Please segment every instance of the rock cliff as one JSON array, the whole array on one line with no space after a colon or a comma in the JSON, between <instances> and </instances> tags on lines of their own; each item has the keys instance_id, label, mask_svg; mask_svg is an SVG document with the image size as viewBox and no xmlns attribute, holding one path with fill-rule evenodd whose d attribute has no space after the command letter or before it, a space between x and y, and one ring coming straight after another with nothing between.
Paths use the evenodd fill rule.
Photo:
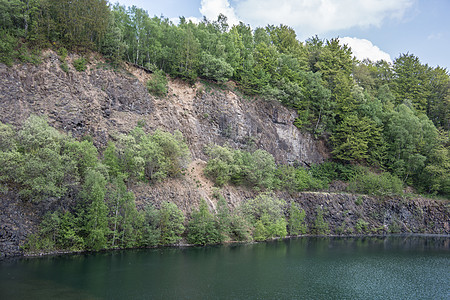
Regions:
<instances>
[{"instance_id":1,"label":"rock cliff","mask_svg":"<svg viewBox=\"0 0 450 300\"><path fill-rule=\"evenodd\" d=\"M77 137L88 135L92 136L97 146L105 145L109 137L115 133L128 132L140 122L144 123L148 132L159 128L168 131L181 130L191 150L193 159L206 159L202 149L209 144L229 145L236 148L261 148L271 153L279 163L288 163L309 164L322 162L327 155L324 144L316 141L308 134L301 133L293 124L296 114L276 102L269 102L261 100L248 100L237 96L231 87L220 90L201 83L191 86L181 81L171 81L169 85L169 95L165 98L155 98L148 93L145 84L151 75L140 69L129 67L125 70L115 71L108 65L98 60L88 65L88 70L84 72L76 72L69 63L69 72L64 72L60 67L58 56L53 51L46 51L43 63L37 66L24 64L11 67L0 65L0 122L18 125L31 114L46 115L51 125Z\"/></svg>"},{"instance_id":2,"label":"rock cliff","mask_svg":"<svg viewBox=\"0 0 450 300\"><path fill-rule=\"evenodd\" d=\"M152 76L143 70L129 66L116 71L99 59L92 58L85 72L76 72L69 63L69 72L61 71L59 58L53 51L47 51L44 55L43 63L37 66L20 64L10 67L0 64L0 121L18 126L31 114L46 115L51 125L78 138L90 135L98 148L104 147L109 139L116 134L128 132L140 122L149 133L158 128L169 131L181 130L191 150L192 160L184 177L169 180L152 186L141 184L132 187L139 208L150 202L158 205L163 201L173 201L188 215L203 197L214 211L216 202L212 183L202 175L206 157L202 149L209 144L228 145L235 148L248 149L264 149L273 155L277 163L306 164L320 163L329 155L323 142L315 140L308 134L300 132L293 124L296 114L278 103L241 97L231 84L220 90L210 83L197 83L194 87L177 80L169 82L169 95L164 98L153 97L147 91L145 83ZM422 199L386 199L382 201L370 197L336 193L298 193L292 194L279 192L277 196L289 202L297 202L306 210L308 223L313 224L317 207L323 208L325 221L329 224L331 233L356 233L354 229L357 223L365 222L378 233L393 231L449 234L449 210L446 203ZM20 247L29 235L36 230L38 222L45 212L70 202L70 198L59 202L51 199L37 204L24 202L13 192L0 195L0 257L21 254ZM254 191L228 186L220 191L232 208L245 199L256 196Z\"/></svg>"}]
</instances>

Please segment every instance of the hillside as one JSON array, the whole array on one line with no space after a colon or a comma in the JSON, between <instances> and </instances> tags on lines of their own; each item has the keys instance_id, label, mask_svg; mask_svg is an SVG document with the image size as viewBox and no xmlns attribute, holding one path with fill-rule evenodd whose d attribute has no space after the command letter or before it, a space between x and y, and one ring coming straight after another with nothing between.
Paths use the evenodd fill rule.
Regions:
<instances>
[{"instance_id":1,"label":"hillside","mask_svg":"<svg viewBox=\"0 0 450 300\"><path fill-rule=\"evenodd\" d=\"M211 212L216 212L220 193L232 211L246 200L257 197L257 190L227 184L221 189L214 188L214 182L203 173L208 158L204 150L207 145L227 145L235 149L249 150L264 149L273 156L277 164L292 164L307 166L320 163L329 158L330 154L323 141L315 139L307 133L302 132L293 124L297 115L295 111L286 108L276 101L266 101L242 96L231 84L221 86L205 81L191 85L179 80L169 80L169 96L160 98L149 95L145 85L152 75L139 68L128 65L121 69L114 70L99 58L92 57L85 72L77 72L70 63L68 72L61 70L58 55L52 51L46 51L40 65L18 64L11 67L0 65L0 122L20 127L30 115L42 115L47 117L50 125L78 139L90 138L101 153L105 149L109 140L115 140L120 133L128 133L140 123L147 133L160 129L170 132L178 130L182 133L190 150L191 160L183 175L150 184L143 182L128 182L128 189L134 193L137 210L142 211L150 203L158 208L166 201L174 203L188 216L199 207L201 199L205 199ZM290 204L297 203L306 213L305 222L313 229L319 207L330 232L335 234L405 232L450 234L448 202L400 197L388 197L383 200L373 197L331 192L292 192L276 191L275 195ZM1 195L0 230L0 246L2 257L22 253L21 247L32 233L38 232L38 225L46 213L59 210L70 211L79 200L74 190L62 197L50 197L38 202L29 201L20 196L17 189L13 187ZM68 56L70 62L77 56Z\"/></svg>"}]
</instances>

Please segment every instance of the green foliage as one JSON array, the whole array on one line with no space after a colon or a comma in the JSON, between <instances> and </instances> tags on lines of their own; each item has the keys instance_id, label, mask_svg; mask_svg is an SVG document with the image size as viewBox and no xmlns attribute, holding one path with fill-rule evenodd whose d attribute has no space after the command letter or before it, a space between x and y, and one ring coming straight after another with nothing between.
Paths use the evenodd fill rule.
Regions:
<instances>
[{"instance_id":1,"label":"green foliage","mask_svg":"<svg viewBox=\"0 0 450 300\"><path fill-rule=\"evenodd\" d=\"M160 216L159 212L153 205L149 204L141 214L142 224L140 230L141 234L139 246L157 246L160 240L161 231L158 226L160 222Z\"/></svg>"},{"instance_id":2,"label":"green foliage","mask_svg":"<svg viewBox=\"0 0 450 300\"><path fill-rule=\"evenodd\" d=\"M60 66L62 70L66 73L67 73L69 72L69 68L67 62L63 61L65 62L62 62Z\"/></svg>"},{"instance_id":3,"label":"green foliage","mask_svg":"<svg viewBox=\"0 0 450 300\"><path fill-rule=\"evenodd\" d=\"M203 53L202 58L200 64L200 76L209 79L214 80L218 82L226 82L232 76L234 71L230 64L226 62L223 58L218 58L208 53Z\"/></svg>"},{"instance_id":4,"label":"green foliage","mask_svg":"<svg viewBox=\"0 0 450 300\"><path fill-rule=\"evenodd\" d=\"M56 211L52 213L48 213L44 216L39 228L39 232L30 237L25 248L27 251L34 252L44 251L63 250L67 250L76 251L81 250L85 247L83 238L79 236L79 227L78 220L72 213Z\"/></svg>"},{"instance_id":5,"label":"green foliage","mask_svg":"<svg viewBox=\"0 0 450 300\"><path fill-rule=\"evenodd\" d=\"M385 145L382 138L382 129L372 120L366 117L359 117L356 115L352 114L346 116L342 122L337 127L335 132L331 138L334 147L332 154L338 159L344 161L368 161L377 162L380 157L384 157L384 153Z\"/></svg>"},{"instance_id":6,"label":"green foliage","mask_svg":"<svg viewBox=\"0 0 450 300\"><path fill-rule=\"evenodd\" d=\"M292 202L288 212L289 216L288 225L288 231L290 235L301 235L306 234L308 229L305 221L306 213L304 209L299 208L297 204Z\"/></svg>"},{"instance_id":7,"label":"green foliage","mask_svg":"<svg viewBox=\"0 0 450 300\"><path fill-rule=\"evenodd\" d=\"M172 134L158 130L151 134L146 134L140 127L136 127L129 135L120 135L116 144L109 144L104 154L104 163L108 166L110 174L114 176L120 173L131 179L136 179L152 181L160 181L168 177L173 177L182 174L183 169L186 167L190 159L190 153L182 135L178 130Z\"/></svg>"},{"instance_id":8,"label":"green foliage","mask_svg":"<svg viewBox=\"0 0 450 300\"><path fill-rule=\"evenodd\" d=\"M450 141L448 133L440 132L439 145L431 151L428 157L428 162L423 171L419 176L419 185L421 189L434 194L439 193L443 195L450 195Z\"/></svg>"},{"instance_id":9,"label":"green foliage","mask_svg":"<svg viewBox=\"0 0 450 300\"><path fill-rule=\"evenodd\" d=\"M165 73L161 70L155 70L152 75L151 79L147 81L147 88L149 92L150 93L156 96L158 96L163 97L167 95L168 91L168 82Z\"/></svg>"},{"instance_id":10,"label":"green foliage","mask_svg":"<svg viewBox=\"0 0 450 300\"><path fill-rule=\"evenodd\" d=\"M396 97L397 104L401 104L405 99L411 102L416 110L420 112L425 112L427 100L430 92L428 87L427 70L428 66L424 66L420 63L419 58L411 54L403 54L396 58L393 66L394 78L392 84L394 94Z\"/></svg>"},{"instance_id":11,"label":"green foliage","mask_svg":"<svg viewBox=\"0 0 450 300\"><path fill-rule=\"evenodd\" d=\"M317 206L316 209L316 218L314 222L314 227L313 225L312 231L314 234L321 235L326 235L330 233L329 227L328 223L324 220L323 215L323 209L319 206Z\"/></svg>"},{"instance_id":12,"label":"green foliage","mask_svg":"<svg viewBox=\"0 0 450 300\"><path fill-rule=\"evenodd\" d=\"M16 46L18 42L17 38L16 38L7 31L3 30L0 29L0 63L3 63L9 66L12 66L15 55L14 49Z\"/></svg>"},{"instance_id":13,"label":"green foliage","mask_svg":"<svg viewBox=\"0 0 450 300\"><path fill-rule=\"evenodd\" d=\"M285 217L285 210L286 202L267 193L263 193L252 199L250 199L243 203L240 208L244 216L253 225L253 238L256 240L264 240L275 237L284 237L288 234L286 229L287 223Z\"/></svg>"},{"instance_id":14,"label":"green foliage","mask_svg":"<svg viewBox=\"0 0 450 300\"><path fill-rule=\"evenodd\" d=\"M310 172L301 167L296 168L291 166L286 165L282 165L277 167L275 174L276 179L277 183L276 187L282 190L286 190L290 192L309 190L319 190L325 188L325 182L319 179L313 177Z\"/></svg>"},{"instance_id":15,"label":"green foliage","mask_svg":"<svg viewBox=\"0 0 450 300\"><path fill-rule=\"evenodd\" d=\"M139 245L139 236L143 233L136 230L143 225L143 221L139 219L139 215L136 209L134 194L130 191L127 190L123 176L119 175L118 177L112 179L112 184L108 187L109 211L109 226L112 230L111 247L134 247Z\"/></svg>"},{"instance_id":16,"label":"green foliage","mask_svg":"<svg viewBox=\"0 0 450 300\"><path fill-rule=\"evenodd\" d=\"M79 57L81 58L75 59L73 60L72 64L77 71L82 72L86 70L87 68L87 60L83 57Z\"/></svg>"},{"instance_id":17,"label":"green foliage","mask_svg":"<svg viewBox=\"0 0 450 300\"><path fill-rule=\"evenodd\" d=\"M61 61L64 62L68 55L68 52L66 48L64 47L62 47L58 49L58 54Z\"/></svg>"},{"instance_id":18,"label":"green foliage","mask_svg":"<svg viewBox=\"0 0 450 300\"><path fill-rule=\"evenodd\" d=\"M218 225L213 215L209 211L205 200L203 198L198 209L193 211L187 228L188 230L187 241L192 244L204 245L209 244L213 244L221 242L221 235L218 229Z\"/></svg>"},{"instance_id":19,"label":"green foliage","mask_svg":"<svg viewBox=\"0 0 450 300\"><path fill-rule=\"evenodd\" d=\"M216 146L212 147L207 147L206 152L209 157L208 162L204 170L206 176L212 177L214 181L217 186L222 186L227 183L231 180L231 176L237 172L234 160L234 155L233 150L227 147Z\"/></svg>"},{"instance_id":20,"label":"green foliage","mask_svg":"<svg viewBox=\"0 0 450 300\"><path fill-rule=\"evenodd\" d=\"M107 236L109 232L107 214L108 216L108 208L105 202L106 186L106 181L102 174L97 171L91 170L88 170L81 194L82 198L86 201L85 221L84 221L86 233L85 242L88 249L99 250L105 248L107 244Z\"/></svg>"},{"instance_id":21,"label":"green foliage","mask_svg":"<svg viewBox=\"0 0 450 300\"><path fill-rule=\"evenodd\" d=\"M167 245L175 243L181 239L181 234L184 232L185 228L183 224L185 218L181 210L173 203L167 202L162 202L160 212L159 226L161 233L159 244L163 245Z\"/></svg>"},{"instance_id":22,"label":"green foliage","mask_svg":"<svg viewBox=\"0 0 450 300\"><path fill-rule=\"evenodd\" d=\"M219 234L219 241L223 242L224 241L231 239L232 227L232 220L233 216L231 213L227 203L225 199L220 193L218 198L219 198L217 202L217 212L216 217L217 223L217 227Z\"/></svg>"},{"instance_id":23,"label":"green foliage","mask_svg":"<svg viewBox=\"0 0 450 300\"><path fill-rule=\"evenodd\" d=\"M390 112L389 119L386 124L384 133L388 142L387 151L387 160L389 169L396 175L400 177L406 182L411 183L410 179L412 179L423 170L428 156L437 145L438 132L430 120L424 115L416 115L413 109L404 104L400 104L396 110Z\"/></svg>"},{"instance_id":24,"label":"green foliage","mask_svg":"<svg viewBox=\"0 0 450 300\"><path fill-rule=\"evenodd\" d=\"M25 121L22 128L16 136L11 136L11 131L6 127L0 132L3 136L0 140L3 140L3 145L9 143L10 148L0 152L0 173L5 175L0 176L0 180L6 183L15 183L20 185L20 194L24 197L33 201L39 201L46 197L61 197L68 191L70 187L76 185L79 179L76 169L76 160L69 157L64 151L64 146L68 138L61 134L55 129L49 126L45 119L36 116L32 116ZM4 140L10 138L8 142Z\"/></svg>"},{"instance_id":25,"label":"green foliage","mask_svg":"<svg viewBox=\"0 0 450 300\"><path fill-rule=\"evenodd\" d=\"M403 187L402 181L397 177L393 175L388 172L384 172L380 174L376 174L369 171L367 171L355 177L350 183L348 188L351 192L372 195L384 196L389 195L398 195L402 193Z\"/></svg>"},{"instance_id":26,"label":"green foliage","mask_svg":"<svg viewBox=\"0 0 450 300\"><path fill-rule=\"evenodd\" d=\"M237 184L245 184L252 187L269 188L273 188L275 184L275 178L274 178L276 167L273 156L269 153L263 150L257 150L252 153L240 150L232 150L227 147L216 146L207 147L206 154L210 157L204 171L207 176L212 177L218 187L230 182Z\"/></svg>"},{"instance_id":27,"label":"green foliage","mask_svg":"<svg viewBox=\"0 0 450 300\"><path fill-rule=\"evenodd\" d=\"M368 227L369 223L362 219L358 219L357 224L356 222L355 228L356 232L361 234L364 233L368 232Z\"/></svg>"},{"instance_id":28,"label":"green foliage","mask_svg":"<svg viewBox=\"0 0 450 300\"><path fill-rule=\"evenodd\" d=\"M359 174L361 171L359 167L349 164L342 164L334 162L328 161L321 164L314 165L310 168L310 172L314 178L326 183L330 183L331 181L336 180L348 181Z\"/></svg>"}]
</instances>

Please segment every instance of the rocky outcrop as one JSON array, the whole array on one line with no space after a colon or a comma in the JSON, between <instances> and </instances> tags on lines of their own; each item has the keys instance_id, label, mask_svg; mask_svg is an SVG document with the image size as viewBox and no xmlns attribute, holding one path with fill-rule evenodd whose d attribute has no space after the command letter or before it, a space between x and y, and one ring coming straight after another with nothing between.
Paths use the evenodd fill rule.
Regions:
<instances>
[{"instance_id":1,"label":"rocky outcrop","mask_svg":"<svg viewBox=\"0 0 450 300\"><path fill-rule=\"evenodd\" d=\"M109 138L116 133L128 132L140 122L146 126L147 132L160 128L168 131L181 130L191 150L193 159L205 159L204 147L210 144L228 145L235 148L254 149L264 149L271 153L279 163L309 164L322 162L327 155L326 149L322 143L314 140L309 134L301 133L293 124L296 117L296 113L283 107L280 103L260 100L249 100L238 96L231 86L221 90L212 88L201 83L191 86L184 82L175 80L170 82L169 95L165 98L155 98L148 93L144 83L152 76L141 69L130 67L126 70L114 71L106 64L93 59L86 72L77 72L69 65L69 73L61 70L58 56L53 51L47 51L44 55L43 63L39 65L16 65L10 67L0 64L0 121L19 126L30 114L47 115L51 125L77 137L88 135L92 136L97 146L104 146Z\"/></svg>"},{"instance_id":2,"label":"rocky outcrop","mask_svg":"<svg viewBox=\"0 0 450 300\"><path fill-rule=\"evenodd\" d=\"M31 114L46 115L51 125L78 138L89 135L101 149L114 134L128 132L140 122L149 133L159 128L169 131L181 130L192 152L192 162L188 167L184 176L153 185L140 184L131 187L136 196L137 208L142 209L148 202L157 206L164 201L174 202L188 215L203 197L214 211L217 201L213 194L221 193L232 209L246 199L257 196L255 191L229 186L217 191L203 174L206 158L203 148L210 144L226 145L247 150L264 149L272 154L278 163L303 164L321 163L328 155L325 145L297 129L293 124L297 114L278 103L240 97L232 85L219 89L200 83L192 86L180 81L170 81L168 98L156 98L148 94L145 84L151 75L140 69L129 67L116 72L99 60L92 59L86 72L77 72L70 65L67 73L60 68L60 60L54 52L46 51L42 65L16 65L10 67L0 64L0 121L18 126ZM292 194L280 192L276 195L290 203L297 202L306 212L306 219L310 227L314 225L317 207L321 208L331 233L344 234L356 233L357 224L368 224L365 233L414 232L449 234L449 209L444 202L422 199L378 199L370 197L336 193L300 193ZM73 198L51 199L35 204L23 201L11 190L8 194L0 194L0 258L11 255L19 255L26 240L36 229L43 215L57 207L69 208Z\"/></svg>"}]
</instances>

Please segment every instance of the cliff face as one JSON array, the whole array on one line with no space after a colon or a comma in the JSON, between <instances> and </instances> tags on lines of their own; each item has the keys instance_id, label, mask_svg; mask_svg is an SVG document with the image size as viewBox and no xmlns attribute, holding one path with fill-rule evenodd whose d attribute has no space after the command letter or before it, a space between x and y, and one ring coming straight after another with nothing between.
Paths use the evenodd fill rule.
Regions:
<instances>
[{"instance_id":1,"label":"cliff face","mask_svg":"<svg viewBox=\"0 0 450 300\"><path fill-rule=\"evenodd\" d=\"M127 71L115 72L99 61L88 66L88 70L84 72L76 72L69 63L70 72L66 73L60 69L60 61L54 52L48 51L42 64L38 66L28 65L16 65L10 68L0 64L0 122L18 125L31 114L47 115L51 125L76 137L91 135L98 146L104 146L112 133L128 132L140 122L145 123L148 131L160 128L168 131L181 130L192 152L193 159L206 159L202 149L209 144L229 145L236 148L262 148L271 153L279 163L321 163L327 154L324 146L307 134L302 134L293 124L296 114L275 102L269 102L258 100L245 100L239 97L230 89L220 91L201 84L190 86L180 81L170 81L168 98L159 99L152 96L146 91L145 83L151 76L142 70L130 67Z\"/></svg>"},{"instance_id":2,"label":"cliff face","mask_svg":"<svg viewBox=\"0 0 450 300\"><path fill-rule=\"evenodd\" d=\"M214 211L216 202L212 183L202 175L206 157L202 149L209 144L228 145L232 147L250 150L263 149L271 153L278 163L310 164L322 162L328 155L326 147L307 134L301 133L293 124L296 114L277 103L258 100L249 100L238 96L232 86L221 90L199 83L192 87L181 81L170 81L169 86L169 96L161 99L151 96L144 85L151 75L142 70L130 67L126 70L114 71L107 65L98 60L88 66L88 71L76 72L69 63L69 72L61 71L59 57L53 52L47 51L41 65L16 65L10 68L0 64L0 121L18 126L31 114L46 115L51 125L76 137L91 135L97 147L102 148L114 133L127 133L140 122L145 124L145 129L150 132L158 128L169 131L181 130L192 152L192 159L185 176L151 186L141 184L133 187L138 209L151 202L157 206L163 201L173 201L188 215L203 197ZM444 203L422 199L409 200L393 199L382 201L373 198L344 194L318 193L277 194L288 202L298 202L306 211L308 224L314 224L316 208L321 206L332 233L351 233L360 219L368 223L370 228L378 228L378 234L396 229L400 232L449 233L449 212ZM49 199L38 204L24 202L14 192L0 195L0 257L21 254L20 247L31 233L35 232L40 219L45 212L70 203L71 198L56 200ZM255 192L230 186L220 191L232 208L242 201L255 196Z\"/></svg>"}]
</instances>

